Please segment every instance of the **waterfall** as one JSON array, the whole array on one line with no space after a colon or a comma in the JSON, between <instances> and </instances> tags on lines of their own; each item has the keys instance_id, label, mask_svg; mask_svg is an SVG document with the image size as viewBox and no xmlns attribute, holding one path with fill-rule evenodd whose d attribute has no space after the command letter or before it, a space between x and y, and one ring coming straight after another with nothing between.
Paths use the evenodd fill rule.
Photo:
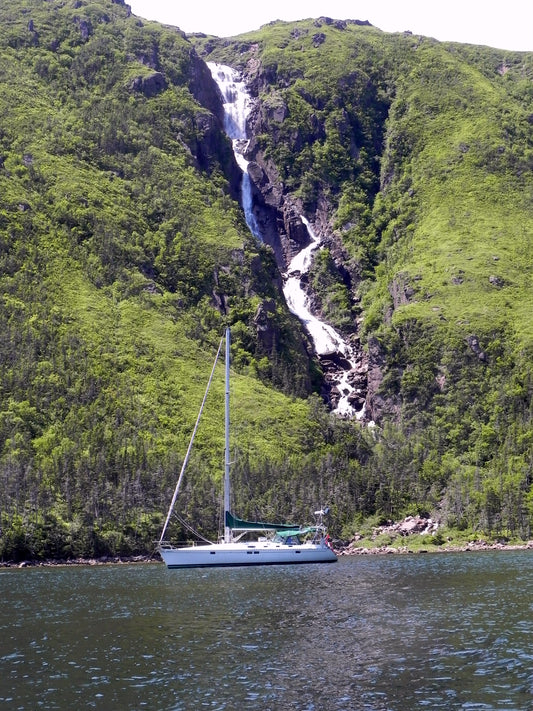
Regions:
<instances>
[{"instance_id":1,"label":"waterfall","mask_svg":"<svg viewBox=\"0 0 533 711\"><path fill-rule=\"evenodd\" d=\"M301 284L301 276L307 272L312 264L313 254L321 246L320 241L305 217L299 216L306 227L310 238L310 244L299 252L291 261L284 279L283 292L289 309L301 320L313 343L315 351L325 366L335 373L331 378L339 394L338 404L333 412L342 416L362 418L364 414L364 407L357 413L351 403L353 395L358 392L350 382L355 371L356 359L354 350L333 328L316 317L311 311L308 297ZM253 205L251 184L248 172L248 162L245 157L249 142L247 135L246 123L252 104L245 85L237 71L232 68L218 63L208 62L207 64L223 98L224 112L224 128L232 143L236 160L243 173L241 201L248 227L256 239L263 242L261 233L252 210Z\"/></svg>"},{"instance_id":2,"label":"waterfall","mask_svg":"<svg viewBox=\"0 0 533 711\"><path fill-rule=\"evenodd\" d=\"M307 273L311 266L313 253L320 247L320 243L306 218L300 216L307 229L312 242L297 254L290 262L284 284L283 290L288 307L302 322L312 338L317 355L328 355L338 352L346 354L347 350L347 345L331 326L326 324L313 315L309 309L309 300L306 293L301 286L301 275Z\"/></svg>"},{"instance_id":3,"label":"waterfall","mask_svg":"<svg viewBox=\"0 0 533 711\"><path fill-rule=\"evenodd\" d=\"M244 83L234 68L209 61L207 65L223 97L224 119L224 130L232 141L233 151L237 162L243 173L241 192L241 202L245 215L246 222L250 230L256 239L262 241L261 233L252 210L253 204L251 184L248 172L249 161L244 157L249 144L247 136L246 122L251 109L252 103Z\"/></svg>"},{"instance_id":4,"label":"waterfall","mask_svg":"<svg viewBox=\"0 0 533 711\"><path fill-rule=\"evenodd\" d=\"M340 415L351 417L355 415L358 420L364 416L364 408L357 413L351 403L352 396L357 391L350 381L356 367L356 358L354 350L347 342L334 328L317 318L310 310L309 298L301 284L301 276L309 271L312 264L313 253L321 247L320 241L310 224L304 216L299 216L306 227L311 241L309 245L298 253L290 262L284 284L283 290L288 307L302 322L313 342L316 352L323 364L331 363L335 371L335 385L339 393L339 399L336 407L333 412Z\"/></svg>"}]
</instances>

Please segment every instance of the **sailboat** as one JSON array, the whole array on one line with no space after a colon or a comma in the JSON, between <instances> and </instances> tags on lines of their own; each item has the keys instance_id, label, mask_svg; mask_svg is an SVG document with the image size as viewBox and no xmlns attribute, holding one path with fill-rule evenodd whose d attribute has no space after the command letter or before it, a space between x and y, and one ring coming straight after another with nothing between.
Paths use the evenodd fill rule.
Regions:
<instances>
[{"instance_id":1,"label":"sailboat","mask_svg":"<svg viewBox=\"0 0 533 711\"><path fill-rule=\"evenodd\" d=\"M316 519L314 525L301 527L297 525L247 521L237 518L230 510L231 491L230 486L230 453L229 440L230 418L230 330L228 327L220 344L196 423L180 473L157 548L168 569L178 568L292 564L335 562L338 558L330 546L324 519L328 512L327 507L314 511ZM217 542L206 542L199 544L176 546L164 540L165 535L176 501L187 462L203 408L221 350L223 339L225 341L225 451L224 490L224 538ZM255 533L255 540L248 539Z\"/></svg>"}]
</instances>

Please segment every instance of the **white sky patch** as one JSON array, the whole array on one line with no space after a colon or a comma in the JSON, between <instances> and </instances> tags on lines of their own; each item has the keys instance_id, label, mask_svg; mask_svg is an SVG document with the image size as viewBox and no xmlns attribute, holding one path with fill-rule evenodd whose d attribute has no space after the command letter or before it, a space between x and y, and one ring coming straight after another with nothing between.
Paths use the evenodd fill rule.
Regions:
<instances>
[{"instance_id":1,"label":"white sky patch","mask_svg":"<svg viewBox=\"0 0 533 711\"><path fill-rule=\"evenodd\" d=\"M192 3L179 0L127 0L134 14L146 19L176 26L188 33L199 32L227 37L258 29L262 25L277 19L290 21L325 16L337 19L353 19L366 20L385 32L402 32L407 30L439 40L484 45L505 49L533 52L533 0L507 0L503 3L492 0L292 0L270 0L266 2L247 2L232 11L229 4L214 0L198 0Z\"/></svg>"}]
</instances>

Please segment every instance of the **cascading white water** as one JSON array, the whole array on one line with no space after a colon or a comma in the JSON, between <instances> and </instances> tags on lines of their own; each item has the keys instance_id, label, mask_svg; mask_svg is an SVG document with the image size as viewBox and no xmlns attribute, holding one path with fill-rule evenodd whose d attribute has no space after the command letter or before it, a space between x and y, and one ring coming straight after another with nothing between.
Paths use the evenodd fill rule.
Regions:
<instances>
[{"instance_id":1,"label":"cascading white water","mask_svg":"<svg viewBox=\"0 0 533 711\"><path fill-rule=\"evenodd\" d=\"M351 404L350 399L355 390L350 381L351 376L356 366L356 359L352 348L331 326L325 323L312 314L309 307L309 298L301 284L301 276L309 271L312 264L313 254L320 246L320 241L310 224L304 216L299 216L306 227L311 241L309 245L298 253L291 261L288 268L283 290L288 307L302 322L312 339L317 355L322 356L341 354L347 366L336 370L337 386L340 396L334 412L340 415L362 417L364 413L364 409L357 414Z\"/></svg>"},{"instance_id":2,"label":"cascading white water","mask_svg":"<svg viewBox=\"0 0 533 711\"><path fill-rule=\"evenodd\" d=\"M357 413L349 401L355 390L350 381L355 365L355 356L352 348L333 328L313 315L310 310L308 297L301 285L301 275L306 273L312 264L313 252L320 248L320 241L305 218L300 216L308 231L311 242L292 259L285 278L283 290L288 307L302 322L311 337L317 356L327 356L341 354L347 367L340 367L336 373L336 383L340 396L334 412L340 415L362 417L365 409ZM252 234L261 242L262 236L252 210L253 203L250 179L248 173L248 162L245 157L249 142L246 130L246 123L252 104L244 82L240 78L238 72L231 67L217 63L209 62L208 67L222 94L224 105L224 128L232 143L236 161L243 172L242 189L242 204L247 224Z\"/></svg>"},{"instance_id":3,"label":"cascading white water","mask_svg":"<svg viewBox=\"0 0 533 711\"><path fill-rule=\"evenodd\" d=\"M311 243L297 254L291 261L288 268L283 290L288 307L303 322L313 341L316 353L321 356L339 352L347 356L348 346L332 327L321 321L309 311L309 300L301 285L301 275L306 273L311 267L314 252L320 247L320 242L305 217L301 216L302 221L306 227L311 238Z\"/></svg>"},{"instance_id":4,"label":"cascading white water","mask_svg":"<svg viewBox=\"0 0 533 711\"><path fill-rule=\"evenodd\" d=\"M208 61L207 65L223 97L224 119L224 128L227 135L232 141L233 151L237 162L243 173L241 192L241 201L248 227L256 239L262 242L262 236L252 210L253 203L251 185L248 170L249 161L244 156L249 144L246 128L246 122L251 109L252 103L244 82L240 79L237 71L228 66Z\"/></svg>"}]
</instances>

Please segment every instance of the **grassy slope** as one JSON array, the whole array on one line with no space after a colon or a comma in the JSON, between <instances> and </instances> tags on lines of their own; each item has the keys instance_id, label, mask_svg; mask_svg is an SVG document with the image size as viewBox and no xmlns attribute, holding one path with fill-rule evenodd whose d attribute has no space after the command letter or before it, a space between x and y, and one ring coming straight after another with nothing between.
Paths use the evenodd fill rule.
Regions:
<instances>
[{"instance_id":1,"label":"grassy slope","mask_svg":"<svg viewBox=\"0 0 533 711\"><path fill-rule=\"evenodd\" d=\"M530 298L531 283L533 216L531 209L532 180L530 171L531 147L526 143L527 115L512 103L498 75L491 81L456 57L444 47L432 46L424 50L432 54L438 67L424 76L415 71L401 98L410 105L405 120L413 126L412 132L421 141L418 153L409 164L418 205L416 226L408 245L409 252L396 267L423 278L417 284L418 292L432 295L422 302L399 309L395 318L409 318L412 313L429 316L433 310L450 320L485 324L487 331L493 321L496 326L509 325L519 345L532 345L532 316L526 305ZM499 277L503 287L493 286L489 280L492 275ZM461 284L453 284L452 276L461 276ZM525 134L514 139L513 134L518 129Z\"/></svg>"}]
</instances>

